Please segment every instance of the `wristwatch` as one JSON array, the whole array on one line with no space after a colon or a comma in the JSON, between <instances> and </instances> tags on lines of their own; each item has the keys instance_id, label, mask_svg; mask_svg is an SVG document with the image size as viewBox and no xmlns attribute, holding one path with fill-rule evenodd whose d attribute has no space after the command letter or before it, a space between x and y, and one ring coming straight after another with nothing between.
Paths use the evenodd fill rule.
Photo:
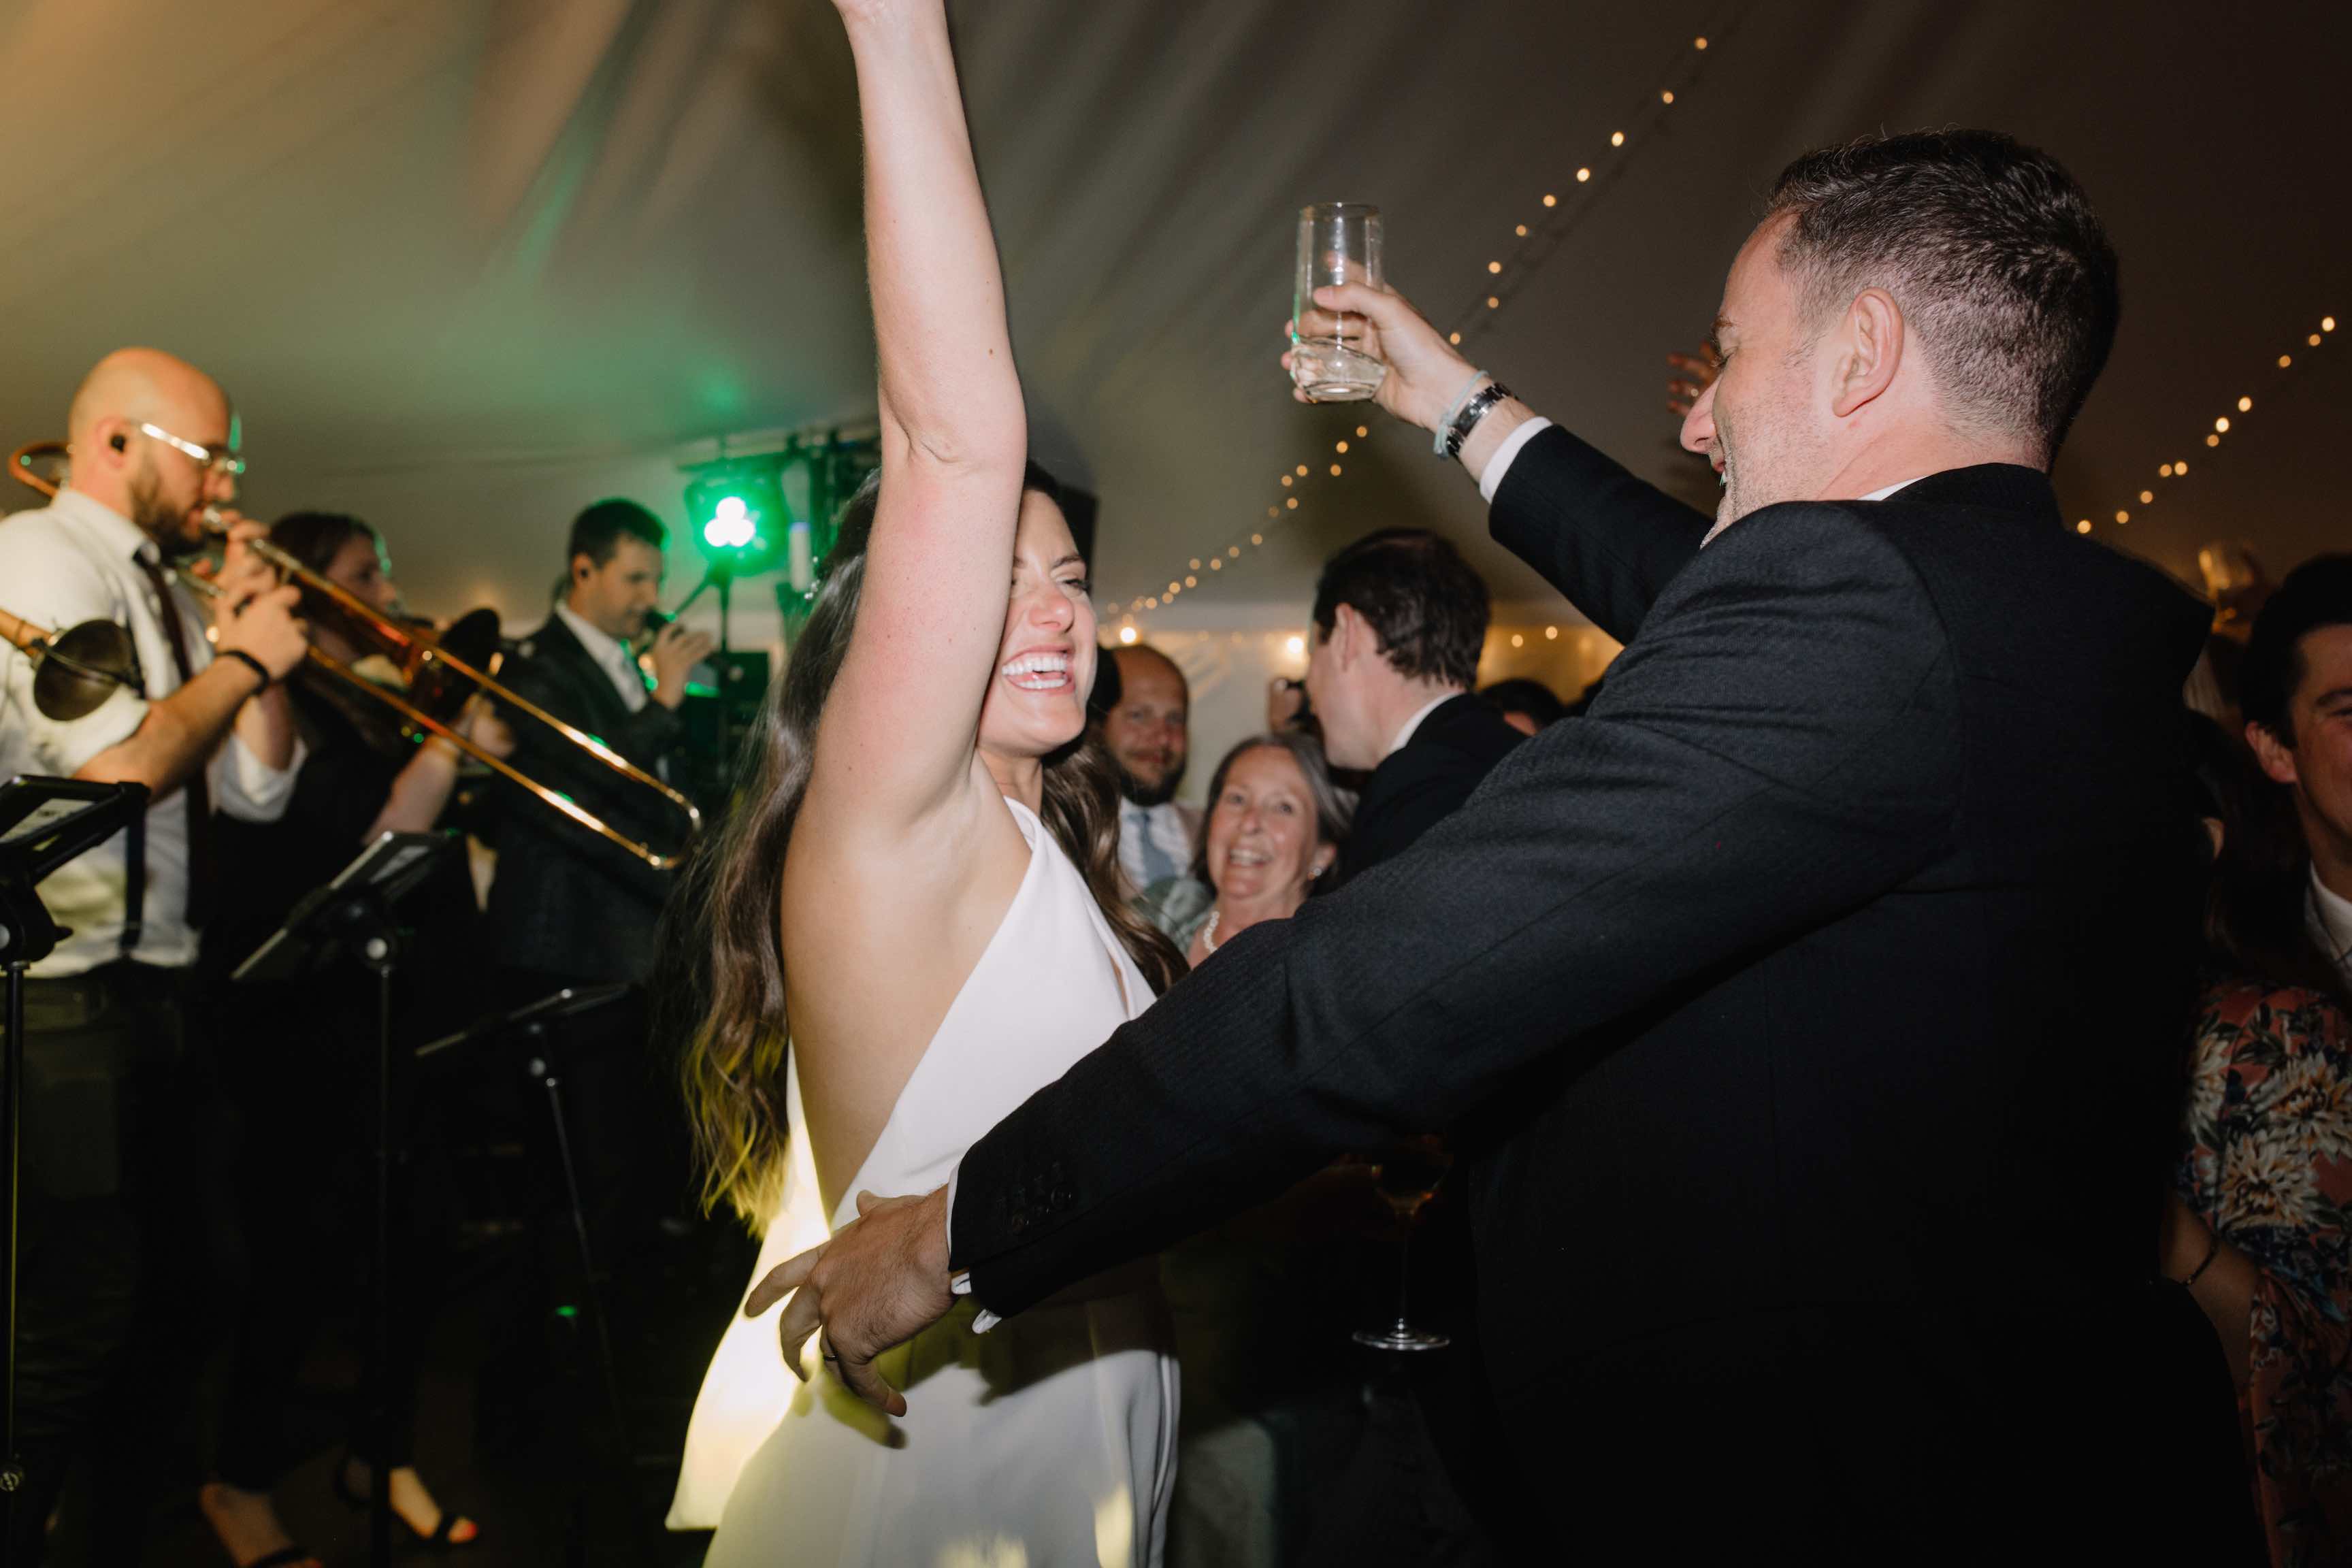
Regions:
<instances>
[{"instance_id":1,"label":"wristwatch","mask_svg":"<svg viewBox=\"0 0 2352 1568\"><path fill-rule=\"evenodd\" d=\"M1469 398L1446 430L1444 437L1444 455L1448 459L1456 458L1472 432L1488 412L1500 402L1514 395L1509 389L1498 382L1490 382Z\"/></svg>"}]
</instances>

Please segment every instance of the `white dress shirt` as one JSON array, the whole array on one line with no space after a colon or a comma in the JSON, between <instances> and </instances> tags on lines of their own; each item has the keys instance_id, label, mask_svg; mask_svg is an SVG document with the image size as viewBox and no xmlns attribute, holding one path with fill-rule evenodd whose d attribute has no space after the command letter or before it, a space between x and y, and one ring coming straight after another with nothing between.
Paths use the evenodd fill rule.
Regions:
<instances>
[{"instance_id":1,"label":"white dress shirt","mask_svg":"<svg viewBox=\"0 0 2352 1568\"><path fill-rule=\"evenodd\" d=\"M605 673L630 712L636 712L650 700L643 671L625 644L574 612L566 603L559 601L554 610L559 618Z\"/></svg>"},{"instance_id":2,"label":"white dress shirt","mask_svg":"<svg viewBox=\"0 0 2352 1568\"><path fill-rule=\"evenodd\" d=\"M80 492L66 488L46 507L0 520L0 582L6 609L55 632L91 619L112 620L129 628L144 680L144 696L119 688L95 711L67 723L46 718L33 702L33 661L0 645L0 779L25 773L68 776L139 729L151 701L170 696L181 684L156 593L138 562L157 560L157 546L136 524ZM127 910L124 846L120 835L61 867L42 883L40 896L54 919L73 932L29 972L39 978L74 975L119 957ZM198 935L186 920L190 860L188 807L177 790L151 803L146 818L143 926L131 957L147 963L177 968L195 960ZM299 744L287 770L271 769L232 733L209 760L207 777L214 808L243 821L268 822L283 816L303 755ZM184 590L174 588L191 673L200 673L212 660L207 613Z\"/></svg>"},{"instance_id":3,"label":"white dress shirt","mask_svg":"<svg viewBox=\"0 0 2352 1568\"><path fill-rule=\"evenodd\" d=\"M2348 985L2352 985L2352 900L2336 893L2319 881L2315 866L2311 874L2309 907L2310 933L2337 967Z\"/></svg>"}]
</instances>

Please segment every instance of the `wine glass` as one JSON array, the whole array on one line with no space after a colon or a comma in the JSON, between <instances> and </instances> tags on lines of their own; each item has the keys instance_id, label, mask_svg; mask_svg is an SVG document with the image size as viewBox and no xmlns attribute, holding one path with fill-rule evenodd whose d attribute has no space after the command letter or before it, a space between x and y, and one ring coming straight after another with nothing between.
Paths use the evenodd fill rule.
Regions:
<instances>
[{"instance_id":1,"label":"wine glass","mask_svg":"<svg viewBox=\"0 0 2352 1568\"><path fill-rule=\"evenodd\" d=\"M1294 384L1318 403L1358 400L1373 397L1385 375L1385 364L1362 349L1363 321L1353 313L1323 311L1314 305L1315 289L1353 281L1379 289L1382 284L1383 223L1378 206L1356 203L1316 204L1300 209L1297 231L1292 369Z\"/></svg>"},{"instance_id":2,"label":"wine glass","mask_svg":"<svg viewBox=\"0 0 2352 1568\"><path fill-rule=\"evenodd\" d=\"M1355 1331L1351 1338L1358 1343L1372 1348L1400 1352L1422 1352L1444 1348L1453 1342L1447 1334L1417 1327L1411 1321L1408 1308L1411 1242L1419 1214L1433 1195L1452 1163L1452 1153L1437 1136L1422 1134L1387 1151L1374 1167L1376 1191L1400 1222L1399 1283L1395 1319L1381 1328Z\"/></svg>"}]
</instances>

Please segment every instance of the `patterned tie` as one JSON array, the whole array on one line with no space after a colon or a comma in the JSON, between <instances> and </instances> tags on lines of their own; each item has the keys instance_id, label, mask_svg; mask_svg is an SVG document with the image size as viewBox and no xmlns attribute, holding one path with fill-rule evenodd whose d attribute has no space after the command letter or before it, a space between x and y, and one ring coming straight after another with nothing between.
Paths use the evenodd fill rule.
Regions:
<instances>
[{"instance_id":1,"label":"patterned tie","mask_svg":"<svg viewBox=\"0 0 2352 1568\"><path fill-rule=\"evenodd\" d=\"M189 875L185 917L189 925L201 930L211 914L215 887L215 848L210 829L211 808L206 768L201 763L192 773L184 787L188 820ZM194 679L177 601L159 566L143 550L133 557L157 596L163 623L181 686Z\"/></svg>"},{"instance_id":2,"label":"patterned tie","mask_svg":"<svg viewBox=\"0 0 2352 1568\"><path fill-rule=\"evenodd\" d=\"M1161 880L1175 876L1182 869L1159 841L1156 833L1158 808L1148 808L1127 801L1127 808L1134 814L1132 823L1139 843L1139 868L1144 890Z\"/></svg>"}]
</instances>

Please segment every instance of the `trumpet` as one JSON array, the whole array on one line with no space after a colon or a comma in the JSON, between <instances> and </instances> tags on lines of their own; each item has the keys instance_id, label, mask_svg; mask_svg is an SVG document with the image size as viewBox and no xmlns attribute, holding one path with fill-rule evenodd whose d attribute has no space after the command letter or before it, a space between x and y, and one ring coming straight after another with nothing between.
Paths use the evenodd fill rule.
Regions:
<instances>
[{"instance_id":1,"label":"trumpet","mask_svg":"<svg viewBox=\"0 0 2352 1568\"><path fill-rule=\"evenodd\" d=\"M361 675L312 643L307 650L307 663L392 710L420 730L439 737L567 818L659 871L680 866L701 826L701 812L690 799L595 738L512 691L479 667L492 657L487 652L469 658L450 646L450 638L408 620L389 616L264 538L247 542L247 547L321 607L346 622L354 641L368 644L397 668L415 694L433 689L488 696L520 715L541 725L629 782L659 796L684 819L677 847L666 852L638 840L478 745L427 708L409 697ZM61 452L60 443L37 443L11 455L10 473L30 488L53 496L58 487L35 470L31 458ZM222 592L209 578L181 572L178 580L208 600ZM202 520L207 532L225 540L230 528L216 507L206 508ZM89 628L76 627L48 644L47 658L55 663L58 647ZM494 619L487 647L497 647ZM488 613L478 612L466 622L478 622Z\"/></svg>"}]
</instances>

